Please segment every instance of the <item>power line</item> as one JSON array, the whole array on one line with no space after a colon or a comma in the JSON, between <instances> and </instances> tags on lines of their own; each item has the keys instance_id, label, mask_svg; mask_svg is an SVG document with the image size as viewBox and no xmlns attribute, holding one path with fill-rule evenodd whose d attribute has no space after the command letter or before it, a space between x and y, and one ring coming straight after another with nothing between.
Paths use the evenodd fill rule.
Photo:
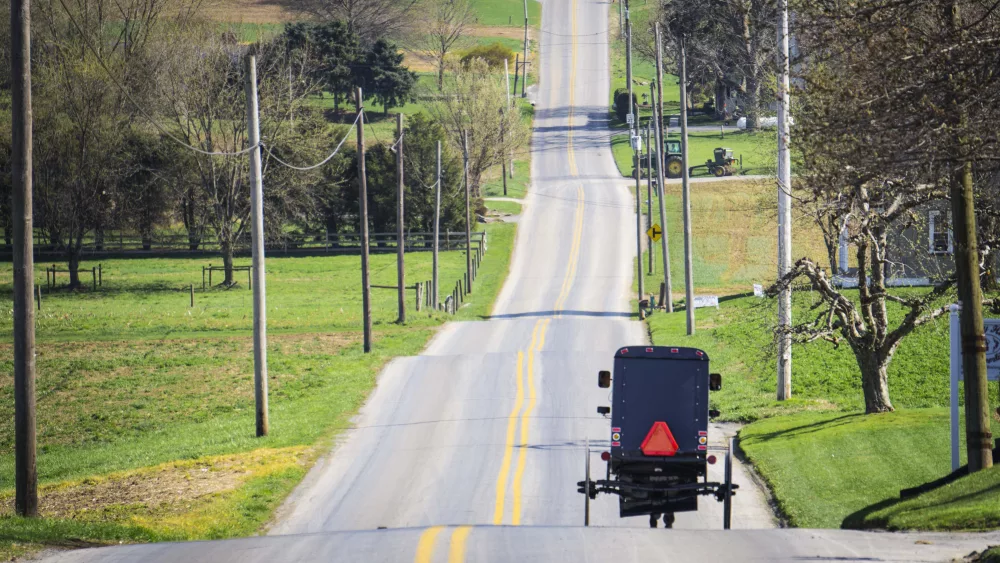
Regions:
<instances>
[{"instance_id":1,"label":"power line","mask_svg":"<svg viewBox=\"0 0 1000 563\"><path fill-rule=\"evenodd\" d=\"M87 38L85 33L74 17L64 1L59 0L60 4L74 27L80 35L86 47L96 58L99 65L104 71L113 84L120 90L125 97L138 111L146 119L161 133L177 143L195 152L209 156L238 156L246 154L256 149L259 145L250 146L243 150L235 152L214 152L201 149L191 145L169 132L163 127L151 116L145 110L139 103L134 100L126 88L117 80L100 55Z\"/></svg>"},{"instance_id":2,"label":"power line","mask_svg":"<svg viewBox=\"0 0 1000 563\"><path fill-rule=\"evenodd\" d=\"M268 152L268 155L280 164L288 168L299 171L309 171L321 167L331 160L339 151L348 138L362 116L365 112L361 111L357 116L351 127L337 146L327 157L320 162L314 165L301 167L293 165L282 160L274 154L268 146L264 145L265 150Z\"/></svg>"}]
</instances>

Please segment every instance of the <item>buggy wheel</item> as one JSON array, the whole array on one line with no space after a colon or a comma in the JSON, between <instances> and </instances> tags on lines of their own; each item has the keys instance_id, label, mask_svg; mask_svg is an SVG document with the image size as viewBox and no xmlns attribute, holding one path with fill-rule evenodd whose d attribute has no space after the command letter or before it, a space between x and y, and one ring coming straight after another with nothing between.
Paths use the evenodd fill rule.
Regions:
<instances>
[{"instance_id":1,"label":"buggy wheel","mask_svg":"<svg viewBox=\"0 0 1000 563\"><path fill-rule=\"evenodd\" d=\"M734 442L732 437L728 442L728 446L725 461L725 465L724 469L725 475L723 506L723 528L727 530L731 528L732 502L732 466L733 446Z\"/></svg>"},{"instance_id":2,"label":"buggy wheel","mask_svg":"<svg viewBox=\"0 0 1000 563\"><path fill-rule=\"evenodd\" d=\"M726 175L726 171L725 167L721 166L715 166L711 171L712 174L716 177L722 177Z\"/></svg>"},{"instance_id":3,"label":"buggy wheel","mask_svg":"<svg viewBox=\"0 0 1000 563\"><path fill-rule=\"evenodd\" d=\"M668 529L672 529L673 525L675 521L675 517L674 513L671 512L663 514L662 519L664 524L664 528Z\"/></svg>"},{"instance_id":4,"label":"buggy wheel","mask_svg":"<svg viewBox=\"0 0 1000 563\"><path fill-rule=\"evenodd\" d=\"M589 437L586 442L585 453L586 451L585 468L585 481L584 488L585 506L584 525L589 527L590 513L590 474L591 476L590 467L590 460Z\"/></svg>"}]
</instances>

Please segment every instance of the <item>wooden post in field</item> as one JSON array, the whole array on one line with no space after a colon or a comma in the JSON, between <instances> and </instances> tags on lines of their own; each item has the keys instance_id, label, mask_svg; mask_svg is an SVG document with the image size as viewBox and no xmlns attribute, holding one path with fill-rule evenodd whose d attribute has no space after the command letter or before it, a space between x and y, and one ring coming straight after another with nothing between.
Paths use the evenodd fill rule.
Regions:
<instances>
[{"instance_id":1,"label":"wooden post in field","mask_svg":"<svg viewBox=\"0 0 1000 563\"><path fill-rule=\"evenodd\" d=\"M372 328L370 294L369 265L369 240L367 194L365 159L365 152L363 119L359 118L357 125L357 150L359 181L359 198L361 250L361 259L363 302L363 324L364 352L368 354L371 350ZM363 109L362 89L358 87L355 92L356 98L356 108L358 115L362 115Z\"/></svg>"},{"instance_id":2,"label":"wooden post in field","mask_svg":"<svg viewBox=\"0 0 1000 563\"><path fill-rule=\"evenodd\" d=\"M466 217L465 233L466 237L466 271L469 278L471 281L471 272L472 268L471 263L471 209L470 196L469 173L468 167L469 163L468 130L463 130L463 146L464 168L465 197ZM468 293L472 292L471 282L467 287Z\"/></svg>"},{"instance_id":3,"label":"wooden post in field","mask_svg":"<svg viewBox=\"0 0 1000 563\"><path fill-rule=\"evenodd\" d=\"M189 290L190 288L190 306L192 309L195 305L193 284L191 284Z\"/></svg>"},{"instance_id":4,"label":"wooden post in field","mask_svg":"<svg viewBox=\"0 0 1000 563\"><path fill-rule=\"evenodd\" d=\"M403 113L398 113L397 118L397 130L396 157L398 190L397 197L397 274L398 296L398 322L403 325L406 321L405 302L405 248L404 195L403 136Z\"/></svg>"},{"instance_id":5,"label":"wooden post in field","mask_svg":"<svg viewBox=\"0 0 1000 563\"><path fill-rule=\"evenodd\" d=\"M32 301L34 281L32 203L32 132L30 26L30 0L12 0L10 6L10 20L12 128L11 137L13 259L13 339L15 482L15 511L17 515L32 517L37 515L38 502L37 487L35 402L35 313Z\"/></svg>"},{"instance_id":6,"label":"wooden post in field","mask_svg":"<svg viewBox=\"0 0 1000 563\"><path fill-rule=\"evenodd\" d=\"M36 287L36 293L37 307L38 311L41 311L42 307L42 299L41 288L40 284L36 284L35 289Z\"/></svg>"},{"instance_id":7,"label":"wooden post in field","mask_svg":"<svg viewBox=\"0 0 1000 563\"><path fill-rule=\"evenodd\" d=\"M441 141L437 141L437 147L435 197L432 253L432 274L430 298L432 308L436 310L439 304L439 261L440 239L440 217L441 195L442 190L441 181Z\"/></svg>"},{"instance_id":8,"label":"wooden post in field","mask_svg":"<svg viewBox=\"0 0 1000 563\"><path fill-rule=\"evenodd\" d=\"M414 287L415 291L415 311L420 313L421 309L422 291L423 286L421 283L417 283Z\"/></svg>"},{"instance_id":9,"label":"wooden post in field","mask_svg":"<svg viewBox=\"0 0 1000 563\"><path fill-rule=\"evenodd\" d=\"M256 435L260 437L268 435L269 428L268 387L266 324L266 307L264 253L263 205L260 136L256 64L255 55L247 55L245 59L248 141L252 149L250 154L252 262L249 275L256 276L256 283L248 282L253 291L253 343Z\"/></svg>"}]
</instances>

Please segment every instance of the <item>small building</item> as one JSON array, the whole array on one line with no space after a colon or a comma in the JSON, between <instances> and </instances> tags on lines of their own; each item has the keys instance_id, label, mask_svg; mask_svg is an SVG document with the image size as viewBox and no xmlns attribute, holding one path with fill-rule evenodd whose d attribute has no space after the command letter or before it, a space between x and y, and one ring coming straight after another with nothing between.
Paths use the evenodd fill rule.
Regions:
<instances>
[{"instance_id":1,"label":"small building","mask_svg":"<svg viewBox=\"0 0 1000 563\"><path fill-rule=\"evenodd\" d=\"M916 211L914 220L901 229L893 229L888 234L888 257L885 274L887 286L926 286L935 284L951 275L954 270L953 237L950 225L951 213L947 200L931 203ZM857 286L856 268L849 267L851 252L846 235L841 234L838 256L838 271L834 277L834 283L845 288Z\"/></svg>"}]
</instances>

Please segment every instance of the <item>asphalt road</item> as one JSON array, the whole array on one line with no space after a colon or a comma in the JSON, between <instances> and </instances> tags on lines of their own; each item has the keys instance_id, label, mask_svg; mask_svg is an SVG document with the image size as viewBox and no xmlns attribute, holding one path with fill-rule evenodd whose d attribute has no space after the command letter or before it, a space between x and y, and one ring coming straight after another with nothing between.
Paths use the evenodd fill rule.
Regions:
<instances>
[{"instance_id":1,"label":"asphalt road","mask_svg":"<svg viewBox=\"0 0 1000 563\"><path fill-rule=\"evenodd\" d=\"M584 477L585 443L592 445L595 474L604 467L598 456L609 437L609 423L594 410L609 403L608 391L596 387L597 370L610 368L616 348L648 342L641 323L630 315L632 268L635 252L634 202L615 169L607 139L608 58L606 36L608 3L594 0L550 0L545 3L533 149L533 187L526 199L510 275L489 322L454 323L443 329L421 356L396 360L385 369L370 400L330 456L321 460L281 509L269 536L227 541L133 546L71 552L53 558L57 562L124 561L172 562L209 561L241 563L281 561L575 561L605 559L620 561L748 561L855 560L936 561L964 554L988 542L984 537L935 536L928 545L908 536L830 531L786 530L722 531L721 506L712 499L702 500L699 512L679 514L673 531L649 530L646 518L619 519L616 498L600 497L592 505L591 528L582 528L584 501L574 485ZM735 528L770 528L775 525L763 496L739 466L735 477L741 488L734 502ZM713 426L713 441L718 445L731 430ZM720 465L712 466L712 478L721 480Z\"/></svg>"}]
</instances>

